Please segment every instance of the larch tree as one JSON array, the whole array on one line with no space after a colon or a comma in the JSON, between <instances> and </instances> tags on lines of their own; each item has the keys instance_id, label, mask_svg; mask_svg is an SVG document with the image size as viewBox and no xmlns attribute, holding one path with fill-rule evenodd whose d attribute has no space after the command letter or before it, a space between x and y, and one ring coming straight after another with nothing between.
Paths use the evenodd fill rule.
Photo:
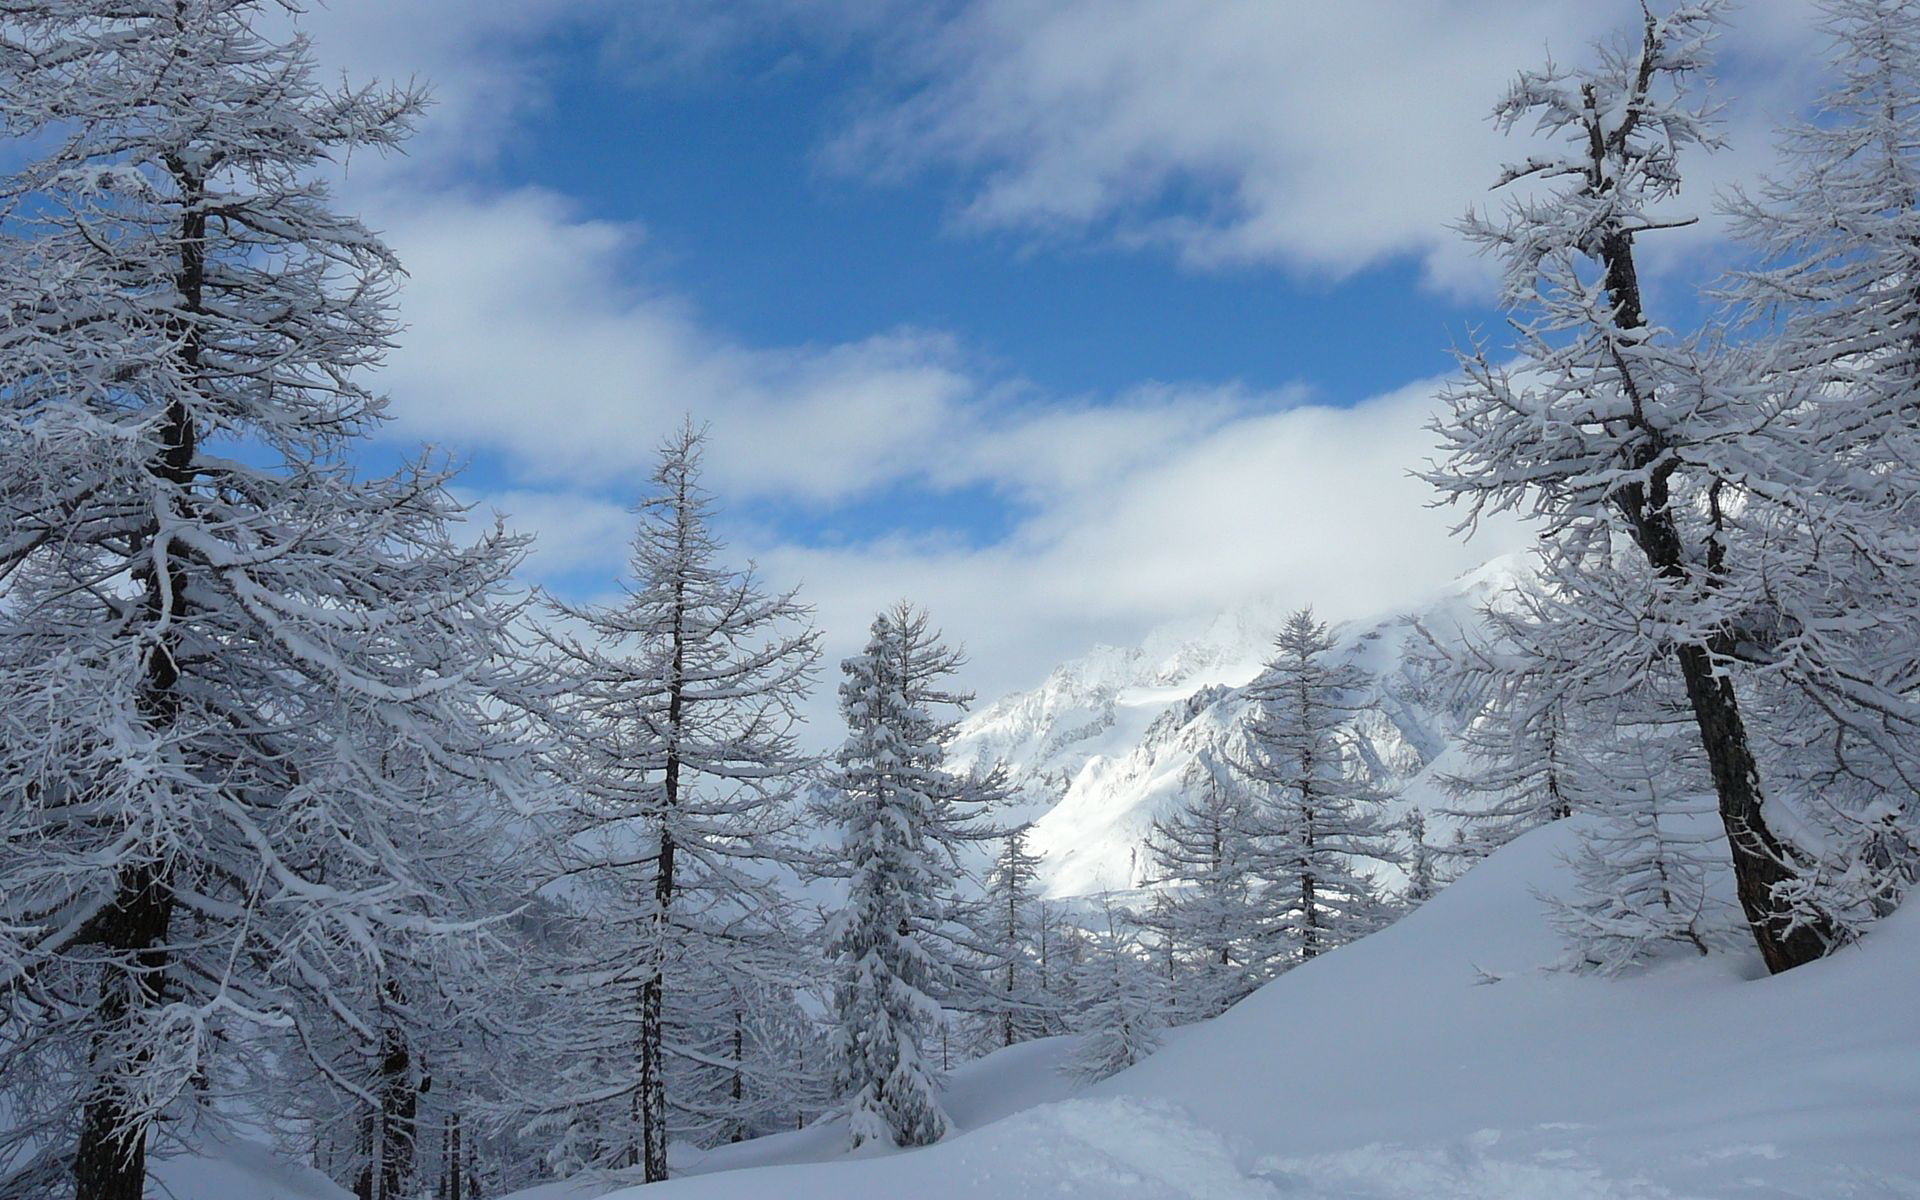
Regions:
<instances>
[{"instance_id":1,"label":"larch tree","mask_svg":"<svg viewBox=\"0 0 1920 1200\"><path fill-rule=\"evenodd\" d=\"M876 616L864 651L844 661L840 700L849 735L836 755L820 816L841 834L837 855L822 870L845 881L845 904L827 925L827 944L835 975L840 1095L848 1115L850 1143L910 1146L937 1142L952 1128L937 1096L941 1070L927 1054L946 1020L943 1007L959 993L978 996L979 983L967 979L969 948L978 939L962 920L972 910L959 900L963 841L992 834L980 822L980 780L947 771L944 751L953 734L953 712L971 699L949 683L963 658L942 642L925 612L903 602Z\"/></svg>"},{"instance_id":2,"label":"larch tree","mask_svg":"<svg viewBox=\"0 0 1920 1200\"><path fill-rule=\"evenodd\" d=\"M365 479L345 455L381 422L384 403L359 380L392 339L396 261L376 235L332 207L322 175L352 152L397 146L421 107L414 92L322 87L303 39L270 40L260 0L62 1L0 10L0 116L18 165L0 190L0 587L0 1111L0 1194L31 1197L74 1187L80 1200L139 1200L153 1131L219 1118L236 1096L259 1095L273 1062L253 1044L257 1034L329 1071L318 1051L340 1027L377 1043L383 1023L378 992L336 985L367 977L386 956L419 957L419 938L457 932L434 899L460 865L414 855L406 827L456 818L462 799L512 797L525 781L495 715L508 681L497 656L516 611L504 591L518 545L494 532L464 545L453 529L465 516L433 469Z\"/></svg>"},{"instance_id":3,"label":"larch tree","mask_svg":"<svg viewBox=\"0 0 1920 1200\"><path fill-rule=\"evenodd\" d=\"M689 422L664 442L634 540L624 598L598 607L556 604L543 636L558 665L559 696L553 707L553 771L575 802L565 848L569 878L593 890L598 935L588 940L589 963L575 968L599 982L591 1015L578 1020L598 1049L576 1061L594 1105L626 1106L634 1128L612 1137L648 1182L666 1178L672 1103L668 1090L673 1055L708 1057L689 1044L686 1024L708 1018L700 988L673 993L696 978L745 996L754 980L771 986L797 980L794 934L778 877L802 860L790 835L801 813L794 786L812 763L794 744L797 710L818 661L817 638L793 592L766 592L752 571L728 566L712 526L713 501L699 482L704 435Z\"/></svg>"},{"instance_id":4,"label":"larch tree","mask_svg":"<svg viewBox=\"0 0 1920 1200\"><path fill-rule=\"evenodd\" d=\"M1402 826L1408 845L1404 860L1408 880L1402 896L1410 908L1423 904L1440 890L1442 882L1435 868L1436 849L1428 840L1426 818L1422 809L1417 806L1410 809L1403 821Z\"/></svg>"},{"instance_id":5,"label":"larch tree","mask_svg":"<svg viewBox=\"0 0 1920 1200\"><path fill-rule=\"evenodd\" d=\"M1073 971L1074 1011L1070 1027L1079 1036L1060 1070L1081 1081L1097 1082L1141 1061L1158 1048L1166 1027L1161 1012L1163 991L1156 983L1142 948L1124 916L1116 912L1110 895L1102 897L1101 917Z\"/></svg>"},{"instance_id":6,"label":"larch tree","mask_svg":"<svg viewBox=\"0 0 1920 1200\"><path fill-rule=\"evenodd\" d=\"M1620 712L1621 733L1596 754L1586 822L1578 832L1579 849L1571 858L1575 886L1572 895L1550 905L1553 923L1567 944L1566 968L1610 975L1642 963L1671 947L1697 955L1726 942L1726 932L1739 926L1723 912L1724 860L1715 861L1710 780L1683 706L1670 701L1647 712Z\"/></svg>"},{"instance_id":7,"label":"larch tree","mask_svg":"<svg viewBox=\"0 0 1920 1200\"><path fill-rule=\"evenodd\" d=\"M1850 934L1892 909L1920 872L1920 759L1919 648L1920 554L1912 532L1920 523L1920 155L1920 5L1908 0L1828 0L1820 5L1831 44L1832 89L1815 104L1815 117L1786 130L1786 177L1730 199L1728 207L1760 263L1736 275L1729 294L1749 333L1745 362L1767 407L1780 412L1778 440L1789 452L1769 455L1768 509L1776 513L1776 537L1792 554L1767 594L1772 621L1786 634L1763 647L1771 694L1764 698L1777 751L1772 769L1809 799L1799 816L1817 831L1821 850L1804 858L1783 896L1795 918Z\"/></svg>"},{"instance_id":8,"label":"larch tree","mask_svg":"<svg viewBox=\"0 0 1920 1200\"><path fill-rule=\"evenodd\" d=\"M1021 826L1008 832L987 876L982 928L990 938L996 961L988 970L993 1007L980 1018L989 1035L982 1040L988 1048L1000 1048L1045 1035L1049 1003L1042 986L1040 901L1036 893L1040 859L1026 848L1027 827Z\"/></svg>"},{"instance_id":9,"label":"larch tree","mask_svg":"<svg viewBox=\"0 0 1920 1200\"><path fill-rule=\"evenodd\" d=\"M1147 842L1152 886L1160 889L1149 908L1134 919L1161 944L1182 1019L1202 1019L1221 1013L1267 980L1280 945L1255 874L1262 863L1262 808L1248 787L1226 765L1203 752L1188 771L1189 788L1181 805L1153 823Z\"/></svg>"},{"instance_id":10,"label":"larch tree","mask_svg":"<svg viewBox=\"0 0 1920 1200\"><path fill-rule=\"evenodd\" d=\"M1522 651L1519 644L1529 630L1526 619L1498 613L1495 618L1496 640L1492 647L1477 647L1455 663L1460 672L1475 677L1483 708L1460 736L1464 767L1440 778L1453 803L1441 812L1459 821L1465 837L1446 853L1476 860L1537 827L1569 817L1583 805L1585 781L1590 772L1582 753L1594 736L1585 726L1576 701L1555 683L1554 673L1541 667L1552 657Z\"/></svg>"},{"instance_id":11,"label":"larch tree","mask_svg":"<svg viewBox=\"0 0 1920 1200\"><path fill-rule=\"evenodd\" d=\"M1360 866L1364 861L1395 862L1400 858L1382 811L1391 795L1370 781L1354 745L1349 723L1369 706L1369 678L1354 664L1338 660L1329 630L1305 608L1290 615L1277 639L1275 656L1247 691L1254 704L1247 724L1247 750L1235 767L1252 791L1258 808L1255 876L1260 880L1262 909L1291 954L1303 961L1366 934L1385 922L1386 911L1376 883Z\"/></svg>"},{"instance_id":12,"label":"larch tree","mask_svg":"<svg viewBox=\"0 0 1920 1200\"><path fill-rule=\"evenodd\" d=\"M1849 512L1796 501L1793 462L1805 456L1774 424L1798 399L1765 403L1712 341L1681 338L1649 322L1635 254L1639 238L1675 222L1659 210L1680 189L1680 154L1717 144L1706 105L1689 94L1689 81L1707 69L1723 3L1703 0L1646 17L1632 43L1603 45L1592 68L1524 71L1495 111L1502 129L1527 124L1562 148L1508 168L1500 185L1536 185L1496 219L1470 215L1464 231L1503 265L1505 303L1515 312L1523 370L1507 370L1479 352L1462 358L1467 380L1449 395L1450 412L1436 424L1447 456L1428 475L1445 497L1468 506L1467 528L1488 511L1521 510L1541 521L1547 588L1570 601L1557 633L1559 658L1573 668L1557 682L1571 695L1614 695L1662 669L1679 677L1710 769L1742 909L1767 968L1779 972L1824 955L1837 936L1829 914L1791 908L1782 899L1801 876L1804 857L1771 824L1741 665L1758 663L1776 677L1793 676L1825 695L1893 707L1885 690L1856 677L1840 638L1824 636L1851 621L1819 588L1842 575L1808 560L1847 544ZM1812 521L1836 537L1780 538L1781 529Z\"/></svg>"}]
</instances>

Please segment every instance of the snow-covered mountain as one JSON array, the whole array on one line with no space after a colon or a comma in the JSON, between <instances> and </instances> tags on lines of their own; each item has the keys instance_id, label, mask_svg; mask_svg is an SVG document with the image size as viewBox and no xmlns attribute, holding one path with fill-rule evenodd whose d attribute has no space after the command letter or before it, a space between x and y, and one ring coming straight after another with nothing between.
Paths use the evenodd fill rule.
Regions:
<instances>
[{"instance_id":1,"label":"snow-covered mountain","mask_svg":"<svg viewBox=\"0 0 1920 1200\"><path fill-rule=\"evenodd\" d=\"M1234 752L1246 712L1245 686L1257 676L1285 613L1276 607L1251 604L1206 621L1163 626L1134 648L1100 647L1053 670L1039 687L1005 697L970 714L952 748L951 761L964 768L998 761L1008 768L1021 799L1013 820L1032 821L1029 846L1042 857L1046 893L1059 898L1132 887L1142 879L1141 845L1155 818L1168 811L1200 777L1202 755ZM1433 775L1448 768L1453 743L1470 717L1435 684L1429 658L1415 651L1425 640L1415 623L1443 641L1477 627L1483 607L1536 578L1525 556L1492 560L1408 608L1336 627L1339 650L1377 680L1379 712L1363 717L1356 729L1372 772L1401 790L1401 805L1430 804L1436 797Z\"/></svg>"}]
</instances>

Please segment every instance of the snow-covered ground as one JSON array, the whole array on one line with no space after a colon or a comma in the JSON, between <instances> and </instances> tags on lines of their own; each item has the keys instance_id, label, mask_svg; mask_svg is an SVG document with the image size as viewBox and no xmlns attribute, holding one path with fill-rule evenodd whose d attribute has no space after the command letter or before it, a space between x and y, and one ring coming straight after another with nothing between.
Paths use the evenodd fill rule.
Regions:
<instances>
[{"instance_id":1,"label":"snow-covered ground","mask_svg":"<svg viewBox=\"0 0 1920 1200\"><path fill-rule=\"evenodd\" d=\"M1705 1197L1757 1200L1861 1200L1920 1196L1920 906L1891 917L1863 944L1824 962L1769 980L1749 955L1674 959L1635 977L1607 980L1542 971L1561 954L1535 893L1563 888L1570 828L1543 829L1502 851L1402 923L1287 974L1217 1020L1180 1031L1148 1062L1072 1097L1037 1104L926 1150L706 1174L615 1195L620 1200L941 1198L1404 1200L1604 1200ZM1032 1088L1045 1056L988 1063L1009 1096ZM969 1088L992 1083L977 1070Z\"/></svg>"},{"instance_id":2,"label":"snow-covered ground","mask_svg":"<svg viewBox=\"0 0 1920 1200\"><path fill-rule=\"evenodd\" d=\"M1920 905L1889 918L1863 944L1779 978L1763 978L1751 954L1673 958L1640 975L1608 981L1541 970L1561 954L1536 893L1562 891L1573 830L1567 822L1511 844L1406 920L1287 974L1217 1020L1174 1032L1153 1058L1101 1084L1077 1090L1058 1074L1059 1040L1021 1045L956 1071L950 1103L963 1133L934 1148L849 1159L832 1124L682 1159L689 1176L641 1190L602 1180L539 1188L514 1200L848 1200L972 1198L1074 1200L1684 1200L1920 1200ZM158 1174L189 1200L336 1200L343 1195L308 1173L273 1167L257 1154L232 1163L164 1163Z\"/></svg>"}]
</instances>

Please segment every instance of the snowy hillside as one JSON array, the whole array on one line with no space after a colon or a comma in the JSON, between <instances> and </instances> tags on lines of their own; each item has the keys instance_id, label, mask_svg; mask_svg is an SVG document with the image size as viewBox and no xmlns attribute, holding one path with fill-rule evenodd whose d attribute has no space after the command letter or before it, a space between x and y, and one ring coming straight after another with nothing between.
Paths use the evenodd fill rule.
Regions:
<instances>
[{"instance_id":1,"label":"snowy hillside","mask_svg":"<svg viewBox=\"0 0 1920 1200\"><path fill-rule=\"evenodd\" d=\"M1912 1200L1920 1195L1920 1025L1912 1021L1911 998L1920 988L1920 912L1909 910L1884 923L1864 944L1785 976L1766 978L1751 954L1674 959L1636 977L1607 980L1542 971L1561 951L1535 894L1564 888L1572 823L1539 831L1504 849L1403 922L1287 974L1218 1019L1177 1031L1154 1057L1100 1085L1017 1112L929 1149L849 1161L827 1138L769 1139L777 1165L710 1174L613 1194L621 1200L782 1196L1130 1200L1647 1200L1710 1196L1753 1200ZM978 1063L965 1085L1012 1094L1035 1094L1048 1057L1038 1053Z\"/></svg>"},{"instance_id":2,"label":"snowy hillside","mask_svg":"<svg viewBox=\"0 0 1920 1200\"><path fill-rule=\"evenodd\" d=\"M1284 614L1267 606L1237 609L1208 622L1163 627L1136 648L1101 647L1054 670L1040 686L982 707L965 721L951 757L961 766L1000 761L1011 771L1024 805L1017 817L1034 821L1029 847L1042 856L1046 892L1058 898L1131 887L1142 878L1136 852L1152 823L1195 783L1196 755L1232 748L1247 708L1241 690L1259 671ZM1366 720L1358 730L1378 776L1403 790L1403 804L1432 804L1437 797L1430 777L1468 717L1438 696L1412 651L1419 638L1412 619L1443 639L1475 626L1482 606L1534 578L1525 557L1511 556L1491 561L1413 607L1338 627L1341 651L1379 680L1380 719Z\"/></svg>"}]
</instances>

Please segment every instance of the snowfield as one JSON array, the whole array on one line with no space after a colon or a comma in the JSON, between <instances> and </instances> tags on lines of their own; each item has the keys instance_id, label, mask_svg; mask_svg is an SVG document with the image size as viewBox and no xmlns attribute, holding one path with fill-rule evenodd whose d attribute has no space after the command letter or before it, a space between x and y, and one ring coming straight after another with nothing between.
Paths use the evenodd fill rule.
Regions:
<instances>
[{"instance_id":1,"label":"snowfield","mask_svg":"<svg viewBox=\"0 0 1920 1200\"><path fill-rule=\"evenodd\" d=\"M1521 838L1405 920L1283 976L1216 1020L1175 1032L1155 1057L1069 1099L1028 1109L923 1151L690 1177L648 1190L644 1198L1032 1198L1250 1200L1594 1200L1713 1197L1761 1200L1920 1198L1920 908L1896 913L1860 946L1782 976L1767 978L1752 953L1671 959L1638 976L1607 980L1541 970L1563 953L1535 894L1564 886L1572 823Z\"/></svg>"},{"instance_id":2,"label":"snowfield","mask_svg":"<svg viewBox=\"0 0 1920 1200\"><path fill-rule=\"evenodd\" d=\"M1780 977L1766 978L1752 953L1673 958L1640 975L1607 980L1542 970L1562 953L1536 895L1564 887L1573 831L1570 822L1523 837L1403 921L1287 974L1214 1021L1174 1031L1155 1057L1101 1084L1074 1090L1054 1070L1063 1054L1059 1039L1016 1047L956 1071L952 1107L964 1132L931 1149L852 1158L841 1153L843 1131L834 1124L725 1148L680 1164L696 1174L643 1189L585 1180L521 1192L515 1200L811 1200L986 1198L1264 1200L1915 1200L1920 1187L1920 908L1889 917L1862 945ZM307 1176L279 1191L236 1168L219 1176L233 1189L175 1188L182 1200L303 1200L324 1195ZM212 1179L204 1164L165 1164L161 1179Z\"/></svg>"}]
</instances>

